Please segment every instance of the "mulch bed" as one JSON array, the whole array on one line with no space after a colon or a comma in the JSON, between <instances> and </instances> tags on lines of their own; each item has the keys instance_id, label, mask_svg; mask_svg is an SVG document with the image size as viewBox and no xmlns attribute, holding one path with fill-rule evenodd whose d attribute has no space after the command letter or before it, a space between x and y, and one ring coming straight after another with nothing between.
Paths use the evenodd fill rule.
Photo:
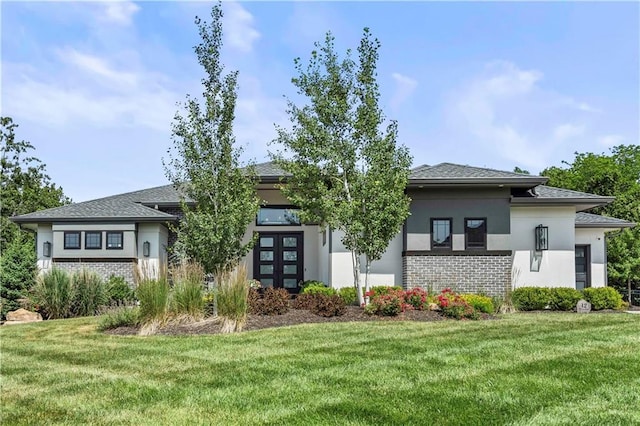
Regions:
<instances>
[{"instance_id":1,"label":"mulch bed","mask_svg":"<svg viewBox=\"0 0 640 426\"><path fill-rule=\"evenodd\" d=\"M446 320L444 316L438 312L432 311L408 311L396 317L382 317L365 314L362 308L355 306L348 306L345 315L327 318L319 316L307 310L290 309L285 315L249 315L247 323L244 328L245 331L310 323L361 322L359 321L415 321L422 322ZM164 335L184 335L219 334L221 325L219 321L212 319L207 319L197 323L187 324L171 324L159 330L157 334ZM134 327L120 327L106 332L107 334L122 335L137 335L138 329ZM480 318L484 320L499 318L495 316L483 314Z\"/></svg>"}]
</instances>

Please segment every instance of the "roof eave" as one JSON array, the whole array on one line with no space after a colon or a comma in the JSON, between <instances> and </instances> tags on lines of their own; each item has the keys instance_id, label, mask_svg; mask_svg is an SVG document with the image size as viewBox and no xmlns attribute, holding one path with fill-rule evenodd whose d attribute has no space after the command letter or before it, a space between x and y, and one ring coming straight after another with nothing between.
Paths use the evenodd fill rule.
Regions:
<instances>
[{"instance_id":1,"label":"roof eave","mask_svg":"<svg viewBox=\"0 0 640 426\"><path fill-rule=\"evenodd\" d=\"M87 223L96 222L164 222L177 221L178 217L173 215L169 215L165 217L75 217L71 218L67 217L30 218L13 217L9 218L13 223L21 224L59 222Z\"/></svg>"},{"instance_id":2,"label":"roof eave","mask_svg":"<svg viewBox=\"0 0 640 426\"><path fill-rule=\"evenodd\" d=\"M638 224L631 222L625 223L576 223L575 226L577 228L589 228L594 229L592 228L606 229L617 230L627 228L633 228Z\"/></svg>"},{"instance_id":3,"label":"roof eave","mask_svg":"<svg viewBox=\"0 0 640 426\"><path fill-rule=\"evenodd\" d=\"M531 188L543 184L547 181L547 178L409 178L408 186L412 187L421 185L436 186L490 186L501 185L509 187L522 187Z\"/></svg>"}]
</instances>

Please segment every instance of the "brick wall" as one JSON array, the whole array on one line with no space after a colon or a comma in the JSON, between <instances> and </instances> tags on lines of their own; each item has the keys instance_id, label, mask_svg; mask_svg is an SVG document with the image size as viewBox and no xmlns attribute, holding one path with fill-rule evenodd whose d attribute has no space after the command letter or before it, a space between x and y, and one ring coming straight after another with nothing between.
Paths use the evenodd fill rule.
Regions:
<instances>
[{"instance_id":1,"label":"brick wall","mask_svg":"<svg viewBox=\"0 0 640 426\"><path fill-rule=\"evenodd\" d=\"M504 296L505 286L511 284L511 274L512 264L511 255L499 255L407 255L403 257L403 281L405 288L421 287L435 291L439 291L447 287L463 293L482 293L492 296Z\"/></svg>"},{"instance_id":2,"label":"brick wall","mask_svg":"<svg viewBox=\"0 0 640 426\"><path fill-rule=\"evenodd\" d=\"M109 261L105 262L96 261L84 262L54 262L55 267L65 270L71 273L78 271L84 268L95 272L106 281L112 275L125 277L126 282L133 286L134 282L134 270L135 264L133 260L129 261L121 261L113 262Z\"/></svg>"},{"instance_id":3,"label":"brick wall","mask_svg":"<svg viewBox=\"0 0 640 426\"><path fill-rule=\"evenodd\" d=\"M183 210L179 207L160 207L159 210L166 213L176 216L181 220L184 216ZM171 249L177 240L177 234L169 227L168 234L168 242L167 246Z\"/></svg>"}]
</instances>

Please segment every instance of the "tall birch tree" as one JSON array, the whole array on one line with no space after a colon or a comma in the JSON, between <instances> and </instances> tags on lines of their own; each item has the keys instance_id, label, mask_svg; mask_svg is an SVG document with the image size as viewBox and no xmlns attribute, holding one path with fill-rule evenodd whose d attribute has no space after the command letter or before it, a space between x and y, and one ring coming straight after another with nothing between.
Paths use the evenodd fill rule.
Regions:
<instances>
[{"instance_id":1,"label":"tall birch tree","mask_svg":"<svg viewBox=\"0 0 640 426\"><path fill-rule=\"evenodd\" d=\"M255 187L255 172L252 164L242 168L240 163L241 147L236 146L233 131L237 93L237 70L223 75L224 67L219 60L222 47L222 7L220 2L212 8L210 24L196 17L195 21L202 41L194 49L199 62L206 74L202 81L204 90L201 101L188 95L182 111L176 114L172 128L173 149L169 151L170 160L164 163L167 178L186 195L181 204L184 216L177 228L176 251L200 263L207 273L218 275L232 269L251 248L253 241L246 243L242 241L247 228L257 214L260 203Z\"/></svg>"},{"instance_id":2,"label":"tall birch tree","mask_svg":"<svg viewBox=\"0 0 640 426\"><path fill-rule=\"evenodd\" d=\"M358 50L358 61L352 58L350 49L342 60L335 51L334 38L329 31L323 43L317 43L306 67L300 58L294 60L297 76L291 79L299 94L307 98L308 104L299 106L289 99L288 111L292 124L292 129L277 128L280 150L272 155L276 163L292 176L281 185L281 189L291 202L300 207L300 218L306 222L316 223L343 232L342 243L351 252L354 284L360 303L364 303L363 292L369 289L368 278L371 264L382 257L390 241L400 230L409 213L410 200L405 192L412 160L406 147L397 145L398 126L396 121L386 121L379 104L380 94L376 70L379 54L380 42L365 28ZM364 283L360 280L363 271L365 276Z\"/></svg>"}]
</instances>

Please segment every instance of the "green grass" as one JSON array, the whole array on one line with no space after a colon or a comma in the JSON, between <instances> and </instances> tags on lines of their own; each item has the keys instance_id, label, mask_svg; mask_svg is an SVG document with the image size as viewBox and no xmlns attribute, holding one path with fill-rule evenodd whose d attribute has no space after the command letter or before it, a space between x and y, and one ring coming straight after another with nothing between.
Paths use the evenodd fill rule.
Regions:
<instances>
[{"instance_id":1,"label":"green grass","mask_svg":"<svg viewBox=\"0 0 640 426\"><path fill-rule=\"evenodd\" d=\"M549 425L621 425L640 424L640 316L625 314L544 314L514 314L497 321L447 321L428 323L394 322L318 324L216 336L109 336L96 332L96 318L61 320L1 328L1 424L328 424Z\"/></svg>"}]
</instances>

